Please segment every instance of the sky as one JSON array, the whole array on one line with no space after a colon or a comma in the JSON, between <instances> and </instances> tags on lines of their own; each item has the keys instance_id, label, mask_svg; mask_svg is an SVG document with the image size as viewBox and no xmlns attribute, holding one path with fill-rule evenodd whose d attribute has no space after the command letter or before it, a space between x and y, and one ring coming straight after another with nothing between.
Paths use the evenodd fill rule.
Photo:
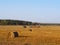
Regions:
<instances>
[{"instance_id":1,"label":"sky","mask_svg":"<svg viewBox=\"0 0 60 45\"><path fill-rule=\"evenodd\" d=\"M0 0L0 19L7 19L20 20L30 21L35 22L48 23L60 23L60 0Z\"/></svg>"}]
</instances>

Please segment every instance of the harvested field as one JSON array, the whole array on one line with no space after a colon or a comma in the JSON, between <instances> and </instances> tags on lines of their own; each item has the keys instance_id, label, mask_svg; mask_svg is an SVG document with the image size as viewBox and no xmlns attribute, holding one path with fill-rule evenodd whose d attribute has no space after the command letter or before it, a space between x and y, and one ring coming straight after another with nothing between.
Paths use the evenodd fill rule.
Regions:
<instances>
[{"instance_id":1,"label":"harvested field","mask_svg":"<svg viewBox=\"0 0 60 45\"><path fill-rule=\"evenodd\" d=\"M18 26L0 26L0 45L60 45L60 26L40 26L40 28L36 27L34 28L30 28L30 26L27 26L27 28L22 27L24 26L20 26L16 25ZM17 33L18 36L16 36L16 34ZM15 33L13 32L17 32Z\"/></svg>"}]
</instances>

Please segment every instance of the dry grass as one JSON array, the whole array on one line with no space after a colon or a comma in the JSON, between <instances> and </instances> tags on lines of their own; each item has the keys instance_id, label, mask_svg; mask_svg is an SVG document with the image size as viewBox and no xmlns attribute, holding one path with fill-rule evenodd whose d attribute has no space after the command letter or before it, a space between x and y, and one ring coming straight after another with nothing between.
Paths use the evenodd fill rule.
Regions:
<instances>
[{"instance_id":1,"label":"dry grass","mask_svg":"<svg viewBox=\"0 0 60 45\"><path fill-rule=\"evenodd\" d=\"M0 26L0 45L60 45L60 26L40 26L40 28L35 28L37 27L33 28L29 28L29 26L26 27L28 28L24 28L23 26ZM9 32L13 32L16 31L19 33L19 37L13 38L14 37L10 38L9 35L10 37ZM29 30L32 29L32 31ZM12 35L12 34L11 33L11 35Z\"/></svg>"}]
</instances>

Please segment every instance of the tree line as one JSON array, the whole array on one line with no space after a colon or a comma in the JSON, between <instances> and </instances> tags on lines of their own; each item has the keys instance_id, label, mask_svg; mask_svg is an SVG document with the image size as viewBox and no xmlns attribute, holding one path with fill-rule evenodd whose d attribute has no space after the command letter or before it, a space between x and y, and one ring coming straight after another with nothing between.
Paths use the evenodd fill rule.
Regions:
<instances>
[{"instance_id":1,"label":"tree line","mask_svg":"<svg viewBox=\"0 0 60 45\"><path fill-rule=\"evenodd\" d=\"M0 20L0 25L40 25L40 23L36 23L28 21L16 20Z\"/></svg>"},{"instance_id":2,"label":"tree line","mask_svg":"<svg viewBox=\"0 0 60 45\"><path fill-rule=\"evenodd\" d=\"M23 21L15 20L0 20L0 25L32 25L32 22L27 21Z\"/></svg>"}]
</instances>

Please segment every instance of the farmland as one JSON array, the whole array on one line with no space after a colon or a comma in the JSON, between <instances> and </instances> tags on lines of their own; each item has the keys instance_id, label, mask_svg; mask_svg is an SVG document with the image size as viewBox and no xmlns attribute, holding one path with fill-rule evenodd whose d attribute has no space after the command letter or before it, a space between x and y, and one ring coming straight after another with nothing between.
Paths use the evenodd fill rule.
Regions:
<instances>
[{"instance_id":1,"label":"farmland","mask_svg":"<svg viewBox=\"0 0 60 45\"><path fill-rule=\"evenodd\" d=\"M55 25L49 26L45 26L35 27L35 26L31 28L29 27L31 26L27 26L25 29L24 26L14 25L13 26L11 25L7 26L9 25L2 26L1 24L0 26L0 45L60 45L60 26L53 26ZM19 36L18 37L14 37L13 31L14 32L18 32Z\"/></svg>"}]
</instances>

